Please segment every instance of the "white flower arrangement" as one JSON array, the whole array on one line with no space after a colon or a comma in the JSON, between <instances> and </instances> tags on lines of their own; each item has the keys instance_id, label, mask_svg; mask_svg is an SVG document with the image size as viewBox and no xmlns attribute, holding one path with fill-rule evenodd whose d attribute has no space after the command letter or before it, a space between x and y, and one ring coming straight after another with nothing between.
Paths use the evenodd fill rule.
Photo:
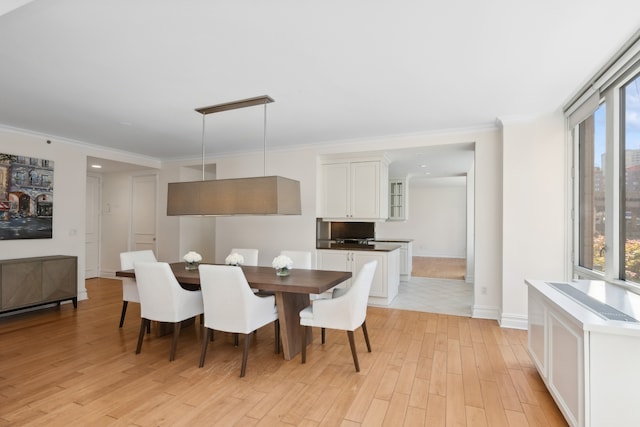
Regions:
<instances>
[{"instance_id":1,"label":"white flower arrangement","mask_svg":"<svg viewBox=\"0 0 640 427\"><path fill-rule=\"evenodd\" d=\"M184 255L183 260L188 263L196 263L202 261L202 256L198 253L194 251L189 251L188 253Z\"/></svg>"},{"instance_id":2,"label":"white flower arrangement","mask_svg":"<svg viewBox=\"0 0 640 427\"><path fill-rule=\"evenodd\" d=\"M242 265L244 262L244 257L240 254L235 252L233 253L232 253L226 257L225 262L228 265Z\"/></svg>"},{"instance_id":3,"label":"white flower arrangement","mask_svg":"<svg viewBox=\"0 0 640 427\"><path fill-rule=\"evenodd\" d=\"M275 257L272 263L272 267L278 270L279 269L291 269L293 265L293 261L288 256L282 255L278 255L280 256Z\"/></svg>"}]
</instances>

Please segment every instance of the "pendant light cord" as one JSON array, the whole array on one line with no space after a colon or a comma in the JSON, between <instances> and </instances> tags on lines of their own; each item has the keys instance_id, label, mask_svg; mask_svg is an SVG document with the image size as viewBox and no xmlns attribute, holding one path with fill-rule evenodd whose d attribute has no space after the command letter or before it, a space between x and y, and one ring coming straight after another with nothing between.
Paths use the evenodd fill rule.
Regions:
<instances>
[{"instance_id":1,"label":"pendant light cord","mask_svg":"<svg viewBox=\"0 0 640 427\"><path fill-rule=\"evenodd\" d=\"M201 136L202 142L202 181L206 180L205 179L205 116L203 113L202 118L202 138Z\"/></svg>"},{"instance_id":2,"label":"pendant light cord","mask_svg":"<svg viewBox=\"0 0 640 427\"><path fill-rule=\"evenodd\" d=\"M266 151L267 129L267 104L265 101L264 106L263 131L263 176L266 176Z\"/></svg>"}]
</instances>

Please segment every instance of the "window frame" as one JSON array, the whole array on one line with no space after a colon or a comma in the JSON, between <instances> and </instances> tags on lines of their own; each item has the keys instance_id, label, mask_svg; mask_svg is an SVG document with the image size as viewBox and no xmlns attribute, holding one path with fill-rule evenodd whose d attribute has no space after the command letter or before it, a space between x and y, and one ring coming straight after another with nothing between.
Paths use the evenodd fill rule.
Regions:
<instances>
[{"instance_id":1,"label":"window frame","mask_svg":"<svg viewBox=\"0 0 640 427\"><path fill-rule=\"evenodd\" d=\"M633 63L625 65L619 73L609 80L600 90L600 103L606 103L605 149L606 153L604 167L607 172L605 187L605 218L615 218L605 222L605 272L600 272L579 265L580 217L579 213L580 191L580 177L579 126L583 119L573 126L569 128L576 120L568 117L568 139L571 145L572 159L572 203L571 216L573 224L572 252L571 256L573 279L605 280L640 294L640 282L631 282L624 279L626 237L624 233L625 209L625 201L622 197L625 186L625 175L624 122L622 90L627 84L640 76L640 59L635 57Z\"/></svg>"}]
</instances>

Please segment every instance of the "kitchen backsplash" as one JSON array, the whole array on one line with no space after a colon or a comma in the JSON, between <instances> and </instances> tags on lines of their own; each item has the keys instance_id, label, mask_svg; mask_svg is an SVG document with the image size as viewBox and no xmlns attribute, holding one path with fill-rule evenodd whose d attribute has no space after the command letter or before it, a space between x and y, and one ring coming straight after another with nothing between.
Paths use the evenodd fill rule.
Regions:
<instances>
[{"instance_id":1,"label":"kitchen backsplash","mask_svg":"<svg viewBox=\"0 0 640 427\"><path fill-rule=\"evenodd\" d=\"M319 218L317 220L316 235L317 239L322 240L348 239L351 238L366 239L375 237L375 222L326 222Z\"/></svg>"}]
</instances>

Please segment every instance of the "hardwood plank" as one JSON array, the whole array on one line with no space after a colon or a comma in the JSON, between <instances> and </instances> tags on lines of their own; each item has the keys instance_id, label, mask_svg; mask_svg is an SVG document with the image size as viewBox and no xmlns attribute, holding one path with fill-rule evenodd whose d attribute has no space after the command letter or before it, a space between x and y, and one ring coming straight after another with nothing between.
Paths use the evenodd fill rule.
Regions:
<instances>
[{"instance_id":1,"label":"hardwood plank","mask_svg":"<svg viewBox=\"0 0 640 427\"><path fill-rule=\"evenodd\" d=\"M430 385L429 394L436 394L442 396L446 396L447 360L447 352L437 351L434 354L433 362L430 379Z\"/></svg>"},{"instance_id":2,"label":"hardwood plank","mask_svg":"<svg viewBox=\"0 0 640 427\"><path fill-rule=\"evenodd\" d=\"M519 412L508 410L505 411L508 421L508 425L511 427L529 427L529 424L524 413L523 412Z\"/></svg>"},{"instance_id":3,"label":"hardwood plank","mask_svg":"<svg viewBox=\"0 0 640 427\"><path fill-rule=\"evenodd\" d=\"M485 412L483 409L475 407L470 406L466 406L466 425L469 427L488 427Z\"/></svg>"},{"instance_id":4,"label":"hardwood plank","mask_svg":"<svg viewBox=\"0 0 640 427\"><path fill-rule=\"evenodd\" d=\"M353 398L348 407L346 418L359 422L362 421L377 391L377 389L384 376L391 357L389 353L383 353L378 359L365 379L362 385Z\"/></svg>"},{"instance_id":5,"label":"hardwood plank","mask_svg":"<svg viewBox=\"0 0 640 427\"><path fill-rule=\"evenodd\" d=\"M460 350L459 340L455 339L448 339L447 360L447 373L462 374L462 368Z\"/></svg>"},{"instance_id":6,"label":"hardwood plank","mask_svg":"<svg viewBox=\"0 0 640 427\"><path fill-rule=\"evenodd\" d=\"M482 408L484 407L482 395L482 391L476 368L474 353L472 347L461 347L461 354L465 404L467 406L472 406L478 408Z\"/></svg>"},{"instance_id":7,"label":"hardwood plank","mask_svg":"<svg viewBox=\"0 0 640 427\"><path fill-rule=\"evenodd\" d=\"M481 381L481 386L485 412L487 422L490 427L508 427L508 422L504 407L502 402L498 385L492 381Z\"/></svg>"},{"instance_id":8,"label":"hardwood plank","mask_svg":"<svg viewBox=\"0 0 640 427\"><path fill-rule=\"evenodd\" d=\"M407 395L411 393L417 367L417 362L405 362L402 366L399 374L394 393L402 393Z\"/></svg>"},{"instance_id":9,"label":"hardwood plank","mask_svg":"<svg viewBox=\"0 0 640 427\"><path fill-rule=\"evenodd\" d=\"M446 410L447 402L445 396L441 396L434 394L429 394L426 415L426 420L425 424L428 426L445 426L446 420Z\"/></svg>"},{"instance_id":10,"label":"hardwood plank","mask_svg":"<svg viewBox=\"0 0 640 427\"><path fill-rule=\"evenodd\" d=\"M416 377L413 382L413 386L411 392L409 402L409 406L422 409L426 409L427 405L428 398L429 392L429 381L421 378Z\"/></svg>"},{"instance_id":11,"label":"hardwood plank","mask_svg":"<svg viewBox=\"0 0 640 427\"><path fill-rule=\"evenodd\" d=\"M406 426L417 427L426 426L426 410L424 409L410 406L407 408L407 412L404 425Z\"/></svg>"},{"instance_id":12,"label":"hardwood plank","mask_svg":"<svg viewBox=\"0 0 640 427\"><path fill-rule=\"evenodd\" d=\"M466 259L462 258L425 257L413 256L412 259L412 275L419 277L439 278L446 279L464 280L466 272Z\"/></svg>"},{"instance_id":13,"label":"hardwood plank","mask_svg":"<svg viewBox=\"0 0 640 427\"><path fill-rule=\"evenodd\" d=\"M395 427L399 424L403 424L406 416L408 405L409 396L402 393L396 393L392 397L383 422L383 426Z\"/></svg>"},{"instance_id":14,"label":"hardwood plank","mask_svg":"<svg viewBox=\"0 0 640 427\"><path fill-rule=\"evenodd\" d=\"M446 413L446 426L466 426L466 414L464 402L464 388L462 379L462 375L448 373L447 378Z\"/></svg>"},{"instance_id":15,"label":"hardwood plank","mask_svg":"<svg viewBox=\"0 0 640 427\"><path fill-rule=\"evenodd\" d=\"M364 417L362 424L368 426L382 426L390 403L388 400L374 398L371 404Z\"/></svg>"}]
</instances>

